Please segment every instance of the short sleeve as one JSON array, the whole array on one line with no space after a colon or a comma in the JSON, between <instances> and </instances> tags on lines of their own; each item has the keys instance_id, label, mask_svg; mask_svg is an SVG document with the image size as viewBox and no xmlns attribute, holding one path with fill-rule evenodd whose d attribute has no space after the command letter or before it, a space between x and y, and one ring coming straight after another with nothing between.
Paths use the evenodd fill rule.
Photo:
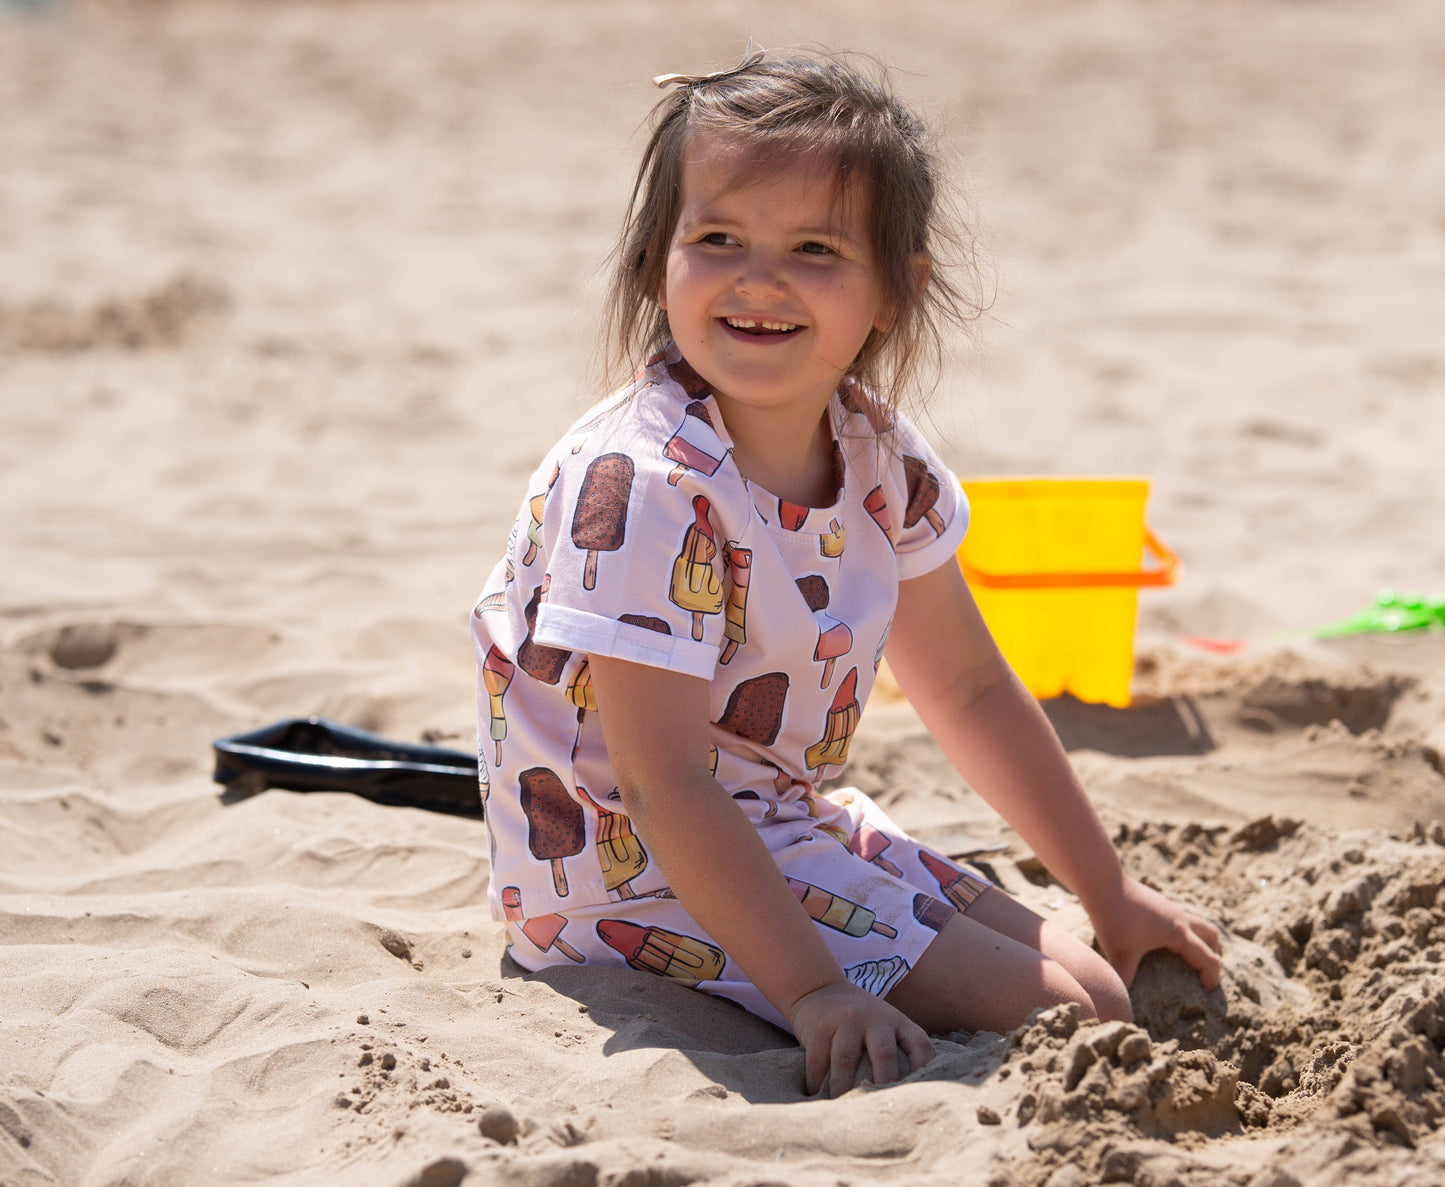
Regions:
<instances>
[{"instance_id":1,"label":"short sleeve","mask_svg":"<svg viewBox=\"0 0 1445 1187\"><path fill-rule=\"evenodd\" d=\"M677 401L656 398L637 401L588 436L575 453L561 451L558 479L543 508L542 551L545 555L547 593L536 612L535 640L541 645L618 658L711 680L724 644L724 610L727 598L725 544L738 533L731 526L741 482L733 493L725 472L708 475L676 463L668 451L678 429L667 419L692 420Z\"/></svg>"},{"instance_id":2,"label":"short sleeve","mask_svg":"<svg viewBox=\"0 0 1445 1187\"><path fill-rule=\"evenodd\" d=\"M900 416L893 430L891 454L887 462L891 484L898 493L896 506L902 506L901 522L896 525L893 537L900 580L923 575L953 560L966 534L970 509L960 483L913 424Z\"/></svg>"}]
</instances>

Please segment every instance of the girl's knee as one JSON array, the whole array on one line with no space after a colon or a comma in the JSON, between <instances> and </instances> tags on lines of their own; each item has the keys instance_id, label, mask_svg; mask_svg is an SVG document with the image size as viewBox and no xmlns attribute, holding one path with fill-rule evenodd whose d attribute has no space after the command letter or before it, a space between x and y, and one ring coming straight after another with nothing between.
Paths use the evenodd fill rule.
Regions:
<instances>
[{"instance_id":1,"label":"girl's knee","mask_svg":"<svg viewBox=\"0 0 1445 1187\"><path fill-rule=\"evenodd\" d=\"M1033 1007L1067 1005L1071 1003L1078 1006L1081 1019L1092 1022L1100 1016L1092 996L1087 989L1067 966L1057 961L1045 960L1042 988L1042 1000Z\"/></svg>"},{"instance_id":2,"label":"girl's knee","mask_svg":"<svg viewBox=\"0 0 1445 1187\"><path fill-rule=\"evenodd\" d=\"M1113 978L1114 986L1107 992L1095 996L1095 1004L1101 1020L1108 1021L1120 1021L1132 1023L1134 1019L1131 1001L1127 989L1115 973Z\"/></svg>"},{"instance_id":3,"label":"girl's knee","mask_svg":"<svg viewBox=\"0 0 1445 1187\"><path fill-rule=\"evenodd\" d=\"M1051 987L1058 996L1056 1004L1077 1003L1084 1021L1133 1021L1133 1014L1128 992L1117 972L1102 958L1090 951L1091 961L1056 962L1055 966L1062 976L1051 978Z\"/></svg>"},{"instance_id":4,"label":"girl's knee","mask_svg":"<svg viewBox=\"0 0 1445 1187\"><path fill-rule=\"evenodd\" d=\"M1133 1017L1128 991L1116 970L1098 951L1049 923L1044 923L1041 935L1041 946L1050 957L1062 965L1088 1000L1079 1002L1086 1016L1104 1021L1132 1021Z\"/></svg>"},{"instance_id":5,"label":"girl's knee","mask_svg":"<svg viewBox=\"0 0 1445 1187\"><path fill-rule=\"evenodd\" d=\"M1077 979L1090 999L1094 1016L1101 1021L1133 1021L1132 1006L1127 989L1116 970L1103 958L1092 953L1094 960L1089 968L1076 972Z\"/></svg>"}]
</instances>

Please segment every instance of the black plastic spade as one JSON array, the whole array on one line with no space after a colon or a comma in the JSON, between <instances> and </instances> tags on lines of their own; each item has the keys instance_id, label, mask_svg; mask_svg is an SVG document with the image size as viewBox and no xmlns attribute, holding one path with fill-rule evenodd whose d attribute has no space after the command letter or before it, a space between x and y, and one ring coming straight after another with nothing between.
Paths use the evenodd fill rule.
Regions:
<instances>
[{"instance_id":1,"label":"black plastic spade","mask_svg":"<svg viewBox=\"0 0 1445 1187\"><path fill-rule=\"evenodd\" d=\"M381 804L412 807L474 818L482 817L476 756L443 748L403 743L317 717L286 719L250 732L215 740L214 780L225 787L228 795L244 797L272 787L296 791L347 791Z\"/></svg>"}]
</instances>

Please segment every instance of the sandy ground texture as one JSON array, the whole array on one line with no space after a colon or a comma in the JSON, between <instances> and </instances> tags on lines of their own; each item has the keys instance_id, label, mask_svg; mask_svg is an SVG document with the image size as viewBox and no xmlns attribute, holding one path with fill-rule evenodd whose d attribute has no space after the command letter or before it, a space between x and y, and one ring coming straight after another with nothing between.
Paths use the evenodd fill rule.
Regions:
<instances>
[{"instance_id":1,"label":"sandy ground texture","mask_svg":"<svg viewBox=\"0 0 1445 1187\"><path fill-rule=\"evenodd\" d=\"M270 1182L548 1187L901 1183L1284 1187L1445 1183L1445 766L1445 631L1317 643L1309 628L1356 611L1385 586L1445 596L1445 137L1445 31L1435 3L855 1L670 5L654 0L16 4L0 10L0 1182L6 1187ZM1224 932L1224 984L1207 996L1170 959L1150 958L1133 987L1139 1025L1087 1026L1058 1011L1009 1036L954 1034L901 1086L805 1101L799 1049L764 1022L638 971L518 974L483 906L487 849L480 824L347 796L276 791L223 802L209 776L213 737L310 712L405 739L474 745L467 609L499 550L536 455L596 390L589 370L598 270L623 205L653 75L734 61L750 33L766 46L821 41L882 54L956 156L997 296L977 344L959 344L926 423L959 473L1148 474L1151 520L1188 566L1177 588L1142 594L1134 706L1048 705L1131 869L1205 912ZM956 854L976 853L1008 888L1087 937L1079 907L945 765L907 705L882 699L865 714L853 775L908 825ZM1182 636L1231 640L1233 655L1202 652Z\"/></svg>"}]
</instances>

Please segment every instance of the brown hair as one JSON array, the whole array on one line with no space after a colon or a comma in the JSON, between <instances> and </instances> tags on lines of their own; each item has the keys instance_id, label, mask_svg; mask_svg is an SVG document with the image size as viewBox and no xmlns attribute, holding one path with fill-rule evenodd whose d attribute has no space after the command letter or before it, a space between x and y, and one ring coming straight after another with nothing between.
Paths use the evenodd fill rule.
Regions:
<instances>
[{"instance_id":1,"label":"brown hair","mask_svg":"<svg viewBox=\"0 0 1445 1187\"><path fill-rule=\"evenodd\" d=\"M667 250L679 216L683 162L690 139L704 134L719 137L738 150L743 163L738 180L741 185L781 162L822 161L835 168L840 197L849 183L862 184L869 198L869 232L884 305L893 315L889 331L872 330L847 372L891 408L918 382L922 363L935 374L942 360L944 329L967 325L982 313L977 269L957 234L943 224L937 163L925 127L888 89L885 80L869 78L838 57L820 56L749 60L738 69L681 81L654 109L652 131L642 158L614 258L614 271L605 306L607 363L611 368L632 370L671 340L667 317L656 301L664 279ZM933 265L921 287L916 263L920 254ZM949 273L961 265L968 280L968 296ZM955 262L942 257L940 247L954 248Z\"/></svg>"}]
</instances>

